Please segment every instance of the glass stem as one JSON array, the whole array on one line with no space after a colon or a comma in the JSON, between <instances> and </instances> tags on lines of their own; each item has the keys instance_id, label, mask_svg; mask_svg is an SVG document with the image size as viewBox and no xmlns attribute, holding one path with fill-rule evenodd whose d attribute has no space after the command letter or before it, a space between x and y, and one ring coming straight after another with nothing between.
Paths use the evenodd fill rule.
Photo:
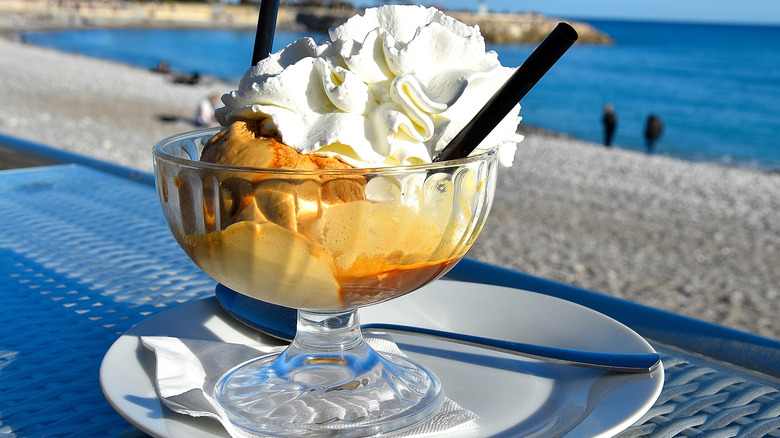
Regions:
<instances>
[{"instance_id":1,"label":"glass stem","mask_svg":"<svg viewBox=\"0 0 780 438\"><path fill-rule=\"evenodd\" d=\"M297 333L291 346L300 351L305 351L329 354L350 352L365 347L360 327L357 311L353 309L342 312L332 312L328 313L299 310L297 320Z\"/></svg>"}]
</instances>

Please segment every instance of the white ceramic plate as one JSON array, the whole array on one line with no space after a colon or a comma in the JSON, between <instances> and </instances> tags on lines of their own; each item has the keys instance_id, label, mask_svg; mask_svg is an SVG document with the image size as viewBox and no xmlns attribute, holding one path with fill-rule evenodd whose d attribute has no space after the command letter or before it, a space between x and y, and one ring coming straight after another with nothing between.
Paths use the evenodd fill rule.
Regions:
<instances>
[{"instance_id":1,"label":"white ceramic plate","mask_svg":"<svg viewBox=\"0 0 780 438\"><path fill-rule=\"evenodd\" d=\"M618 374L524 359L491 351L411 336L395 336L400 348L413 359L429 367L440 377L447 396L479 416L478 428L449 435L453 437L556 437L607 437L615 435L635 422L654 404L662 389L664 372L661 366L649 374ZM577 304L528 291L477 284L440 280L407 296L360 310L361 321L414 325L537 344L594 351L647 353L655 351L643 338L617 321ZM226 437L226 432L215 421L190 417L169 411L158 401L153 384L154 357L139 346L139 336L155 335L279 346L279 341L253 331L235 320L222 310L214 297L181 305L158 314L139 324L117 340L105 355L100 372L100 381L107 398L116 410L137 427L156 437Z\"/></svg>"}]
</instances>

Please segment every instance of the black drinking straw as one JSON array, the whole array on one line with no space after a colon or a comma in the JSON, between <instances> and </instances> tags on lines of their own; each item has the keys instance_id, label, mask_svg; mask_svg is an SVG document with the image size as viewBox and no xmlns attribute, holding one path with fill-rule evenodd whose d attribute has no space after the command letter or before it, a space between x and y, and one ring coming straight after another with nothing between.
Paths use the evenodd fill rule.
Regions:
<instances>
[{"instance_id":1,"label":"black drinking straw","mask_svg":"<svg viewBox=\"0 0 780 438\"><path fill-rule=\"evenodd\" d=\"M251 65L256 65L259 61L268 57L272 51L274 35L279 6L279 0L262 0L260 6L253 53L252 58Z\"/></svg>"},{"instance_id":2,"label":"black drinking straw","mask_svg":"<svg viewBox=\"0 0 780 438\"><path fill-rule=\"evenodd\" d=\"M448 144L432 161L436 162L460 158L468 156L547 72L574 43L577 39L578 35L574 28L568 24L561 22L555 28L506 82L490 99L474 117Z\"/></svg>"}]
</instances>

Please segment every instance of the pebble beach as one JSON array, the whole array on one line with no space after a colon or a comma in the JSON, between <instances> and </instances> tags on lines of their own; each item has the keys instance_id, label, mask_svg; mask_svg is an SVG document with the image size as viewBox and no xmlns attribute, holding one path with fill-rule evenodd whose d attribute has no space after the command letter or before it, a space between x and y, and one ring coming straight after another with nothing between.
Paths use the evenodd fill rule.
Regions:
<instances>
[{"instance_id":1,"label":"pebble beach","mask_svg":"<svg viewBox=\"0 0 780 438\"><path fill-rule=\"evenodd\" d=\"M469 256L482 261L776 339L780 336L780 173L679 160L590 144L564 135L523 127L526 137L518 150L513 168L500 169L497 191L489 221ZM148 70L23 44L8 35L0 40L0 133L66 150L148 172L152 170L151 147L160 138L189 129L198 100L214 92L226 93L236 86L209 78L197 86L172 83L166 76Z\"/></svg>"}]
</instances>

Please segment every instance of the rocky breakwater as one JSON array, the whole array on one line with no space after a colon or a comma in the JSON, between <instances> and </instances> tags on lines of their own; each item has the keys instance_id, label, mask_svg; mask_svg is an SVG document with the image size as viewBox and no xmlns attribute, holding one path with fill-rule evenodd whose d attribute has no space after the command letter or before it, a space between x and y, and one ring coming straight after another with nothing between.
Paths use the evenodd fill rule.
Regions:
<instances>
[{"instance_id":1,"label":"rocky breakwater","mask_svg":"<svg viewBox=\"0 0 780 438\"><path fill-rule=\"evenodd\" d=\"M564 20L533 13L480 13L464 11L453 11L447 10L447 14L469 25L478 25L486 41L490 43L505 43L509 44L538 43L561 21L568 21L579 33L579 43L592 44L613 44L610 36L591 25L584 22ZM286 16L294 17L295 23L285 23L280 20L278 24L283 27L303 26L308 29L322 33L327 33L328 29L339 25L360 11L349 9L307 8L299 8L294 12Z\"/></svg>"},{"instance_id":2,"label":"rocky breakwater","mask_svg":"<svg viewBox=\"0 0 780 438\"><path fill-rule=\"evenodd\" d=\"M170 2L148 2L65 0L54 2L47 0L0 0L0 32L9 35L21 30L75 29L100 27L113 28L140 28L145 27L254 29L257 24L258 6L245 4ZM484 38L490 43L531 44L540 42L561 19L530 13L482 13L446 10L446 13L470 25L479 25ZM349 8L293 7L288 6L279 8L277 23L279 29L301 31L310 30L326 34L329 28L338 26L352 16L363 11ZM569 21L577 30L580 36L579 42L589 44L609 44L613 41L607 34L584 22Z\"/></svg>"},{"instance_id":3,"label":"rocky breakwater","mask_svg":"<svg viewBox=\"0 0 780 438\"><path fill-rule=\"evenodd\" d=\"M542 41L560 21L566 21L576 29L579 35L578 42L588 44L613 44L612 40L608 35L589 24L584 22L565 20L533 13L479 13L448 11L447 13L457 19L469 25L478 25L486 41L492 43L537 43Z\"/></svg>"}]
</instances>

